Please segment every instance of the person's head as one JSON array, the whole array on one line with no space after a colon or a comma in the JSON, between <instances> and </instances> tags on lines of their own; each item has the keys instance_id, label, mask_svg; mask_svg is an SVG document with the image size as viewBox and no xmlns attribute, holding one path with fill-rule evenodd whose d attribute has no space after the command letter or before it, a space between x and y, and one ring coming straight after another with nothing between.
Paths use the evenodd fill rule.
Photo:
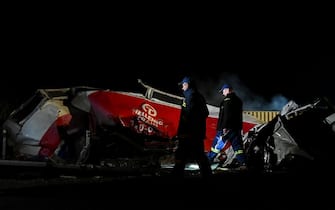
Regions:
<instances>
[{"instance_id":1,"label":"person's head","mask_svg":"<svg viewBox=\"0 0 335 210\"><path fill-rule=\"evenodd\" d=\"M233 91L233 87L229 84L225 83L227 84L225 84L221 87L220 92L225 96L231 92Z\"/></svg>"},{"instance_id":2,"label":"person's head","mask_svg":"<svg viewBox=\"0 0 335 210\"><path fill-rule=\"evenodd\" d=\"M192 83L194 83L192 79L190 77L186 76L185 76L182 81L178 83L178 84L182 86L182 90L185 91L190 88L195 84Z\"/></svg>"}]
</instances>

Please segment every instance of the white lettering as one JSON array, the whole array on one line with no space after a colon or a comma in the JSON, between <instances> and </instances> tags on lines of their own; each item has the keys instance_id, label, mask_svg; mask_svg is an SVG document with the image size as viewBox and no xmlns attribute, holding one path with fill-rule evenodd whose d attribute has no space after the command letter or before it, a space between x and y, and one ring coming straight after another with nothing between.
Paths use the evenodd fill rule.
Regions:
<instances>
[{"instance_id":1,"label":"white lettering","mask_svg":"<svg viewBox=\"0 0 335 210\"><path fill-rule=\"evenodd\" d=\"M138 119L146 123L156 127L161 126L164 124L162 120L155 119L156 115L157 117L157 112L155 108L148 104L143 104L142 107L143 111L139 110L140 109L135 109L134 112L138 117Z\"/></svg>"},{"instance_id":2,"label":"white lettering","mask_svg":"<svg viewBox=\"0 0 335 210\"><path fill-rule=\"evenodd\" d=\"M149 115L154 117L157 116L157 111L154 109L155 108L148 104L144 104L143 103L142 108L144 111L145 112L149 114Z\"/></svg>"}]
</instances>

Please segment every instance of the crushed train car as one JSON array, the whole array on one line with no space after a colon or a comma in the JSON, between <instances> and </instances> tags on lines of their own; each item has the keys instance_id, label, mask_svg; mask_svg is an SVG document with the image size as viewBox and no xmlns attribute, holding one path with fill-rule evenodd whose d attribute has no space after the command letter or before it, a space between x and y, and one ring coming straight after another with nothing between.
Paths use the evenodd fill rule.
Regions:
<instances>
[{"instance_id":1,"label":"crushed train car","mask_svg":"<svg viewBox=\"0 0 335 210\"><path fill-rule=\"evenodd\" d=\"M307 169L326 167L334 162L333 153L335 142L335 110L333 105L325 98L318 98L311 103L304 105L299 105L292 101L288 102L282 109L280 113L271 121L263 124L258 125L248 131L244 137L244 143L248 157L248 164L250 168L258 170L266 170L270 171L277 170L286 170L293 171Z\"/></svg>"},{"instance_id":2,"label":"crushed train car","mask_svg":"<svg viewBox=\"0 0 335 210\"><path fill-rule=\"evenodd\" d=\"M175 148L182 102L183 98L151 87L138 80L144 90L143 92L127 92L88 87L79 87L56 89L39 89L33 96L12 112L3 124L2 153L2 160L7 161L15 160L21 163L50 162L56 165L69 166L76 168L86 166L97 168L96 166L123 169L142 170L146 168L155 169L160 168L162 163L162 157L172 155ZM207 133L205 143L205 152L209 150L216 132L216 125L219 108L208 104L210 114L207 120ZM246 132L260 122L256 118L244 113L243 131Z\"/></svg>"},{"instance_id":3,"label":"crushed train car","mask_svg":"<svg viewBox=\"0 0 335 210\"><path fill-rule=\"evenodd\" d=\"M182 102L183 98L154 88L145 84L139 80L139 84L145 88L143 92L128 92L88 87L79 87L56 89L39 89L33 96L12 112L3 124L3 135L1 147L1 164L10 164L33 165L37 163L51 163L57 166L61 166L77 168L105 168L119 170L142 172L143 170L154 171L159 170L163 164L170 166L174 163L171 158L177 141L177 133ZM243 122L244 144L248 159L248 165L250 169L263 170L269 171L287 169L297 169L304 166L329 164L333 159L331 154L335 144L335 114L334 107L324 97L306 105L298 105L292 101L285 105L279 114L270 121L263 123L248 113L243 113ZM209 152L216 132L216 125L219 109L218 107L207 104L210 114L207 120L207 130L205 142L205 152ZM218 157L214 165L222 167L228 166L234 160L234 154L229 143L219 152L224 158Z\"/></svg>"}]
</instances>

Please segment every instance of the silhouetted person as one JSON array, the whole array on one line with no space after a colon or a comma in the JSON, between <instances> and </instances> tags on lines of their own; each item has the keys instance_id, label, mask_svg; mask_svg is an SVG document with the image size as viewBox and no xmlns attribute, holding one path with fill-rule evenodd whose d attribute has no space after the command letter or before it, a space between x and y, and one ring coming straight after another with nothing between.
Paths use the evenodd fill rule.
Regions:
<instances>
[{"instance_id":1,"label":"silhouetted person","mask_svg":"<svg viewBox=\"0 0 335 210\"><path fill-rule=\"evenodd\" d=\"M182 105L181 115L180 122L178 130L178 134L179 140L177 149L175 153L175 163L173 171L173 175L177 177L183 177L186 163L192 161L196 161L199 166L201 175L204 179L213 174L207 157L204 150L204 140L206 136L206 120L208 116L209 112L204 98L197 89L195 83L190 77L186 77L178 84L182 86L183 93L185 98Z\"/></svg>"}]
</instances>

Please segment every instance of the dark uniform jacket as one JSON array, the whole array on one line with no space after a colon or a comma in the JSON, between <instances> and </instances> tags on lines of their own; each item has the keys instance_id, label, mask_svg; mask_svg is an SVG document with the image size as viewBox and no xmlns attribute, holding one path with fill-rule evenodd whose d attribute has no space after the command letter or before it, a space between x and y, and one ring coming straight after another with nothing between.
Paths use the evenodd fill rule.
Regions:
<instances>
[{"instance_id":1,"label":"dark uniform jacket","mask_svg":"<svg viewBox=\"0 0 335 210\"><path fill-rule=\"evenodd\" d=\"M220 104L220 108L218 121L217 126L217 131L221 131L225 128L229 130L241 130L242 128L243 103L241 99L233 92L227 94L224 98Z\"/></svg>"},{"instance_id":2,"label":"dark uniform jacket","mask_svg":"<svg viewBox=\"0 0 335 210\"><path fill-rule=\"evenodd\" d=\"M190 88L184 91L185 100L182 106L181 116L180 121L178 132L178 136L186 136L201 139L205 139L206 135L206 120L209 114L205 99L196 89Z\"/></svg>"}]
</instances>

